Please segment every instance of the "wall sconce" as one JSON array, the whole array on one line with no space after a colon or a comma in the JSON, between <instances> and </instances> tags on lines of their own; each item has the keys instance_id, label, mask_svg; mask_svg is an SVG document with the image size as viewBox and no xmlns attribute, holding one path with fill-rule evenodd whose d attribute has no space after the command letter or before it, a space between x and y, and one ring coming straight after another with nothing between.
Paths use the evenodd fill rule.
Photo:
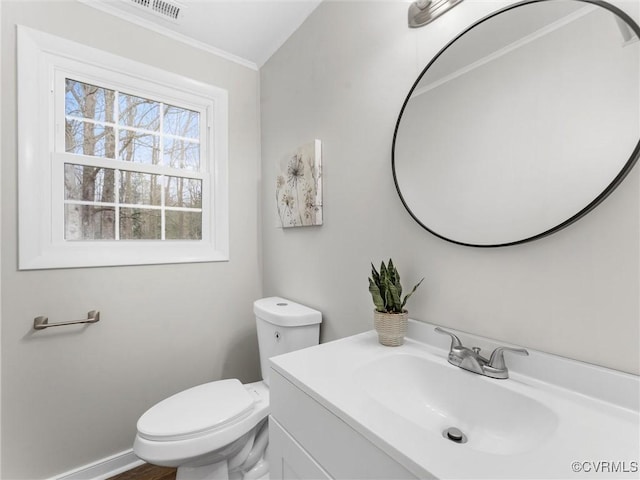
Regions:
<instances>
[{"instance_id":1,"label":"wall sconce","mask_svg":"<svg viewBox=\"0 0 640 480\"><path fill-rule=\"evenodd\" d=\"M462 0L417 0L410 5L408 13L408 23L410 28L417 28L428 24L443 14L456 5L462 2Z\"/></svg>"}]
</instances>

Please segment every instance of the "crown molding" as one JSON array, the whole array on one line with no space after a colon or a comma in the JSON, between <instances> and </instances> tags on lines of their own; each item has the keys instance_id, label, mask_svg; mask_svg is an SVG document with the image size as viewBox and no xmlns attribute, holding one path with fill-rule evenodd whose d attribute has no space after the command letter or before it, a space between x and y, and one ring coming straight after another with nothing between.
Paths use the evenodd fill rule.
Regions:
<instances>
[{"instance_id":1,"label":"crown molding","mask_svg":"<svg viewBox=\"0 0 640 480\"><path fill-rule=\"evenodd\" d=\"M81 3L129 22L187 45L207 52L250 69L257 71L259 68L256 63L187 36L176 32L168 28L137 16L133 16L122 10L103 0L76 0Z\"/></svg>"}]
</instances>

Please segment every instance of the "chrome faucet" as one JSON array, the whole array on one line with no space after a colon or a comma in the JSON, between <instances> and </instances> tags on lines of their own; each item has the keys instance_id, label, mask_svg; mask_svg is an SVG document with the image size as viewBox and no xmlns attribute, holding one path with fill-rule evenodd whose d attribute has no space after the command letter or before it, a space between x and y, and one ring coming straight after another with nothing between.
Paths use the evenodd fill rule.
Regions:
<instances>
[{"instance_id":1,"label":"chrome faucet","mask_svg":"<svg viewBox=\"0 0 640 480\"><path fill-rule=\"evenodd\" d=\"M528 350L519 348L499 347L494 350L488 360L480 354L481 349L477 347L470 348L463 346L459 338L454 334L439 327L435 327L435 332L451 336L451 344L448 356L448 361L452 364L466 370L482 375L498 379L505 379L509 377L509 373L504 360L504 352L510 352L522 355L529 356Z\"/></svg>"}]
</instances>

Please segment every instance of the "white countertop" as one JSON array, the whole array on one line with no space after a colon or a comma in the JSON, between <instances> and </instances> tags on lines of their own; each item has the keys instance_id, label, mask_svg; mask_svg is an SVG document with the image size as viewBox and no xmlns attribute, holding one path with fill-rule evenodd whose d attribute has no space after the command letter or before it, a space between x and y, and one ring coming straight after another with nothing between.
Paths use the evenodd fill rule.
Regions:
<instances>
[{"instance_id":1,"label":"white countertop","mask_svg":"<svg viewBox=\"0 0 640 480\"><path fill-rule=\"evenodd\" d=\"M449 339L432 334L433 325L411 321L409 337L401 347L385 347L379 344L373 331L272 358L272 368L282 375L418 477L459 478L640 478L640 418L638 410L640 391L640 377L530 350L530 357L506 358L512 377L503 381L472 374L450 364L446 361ZM449 376L459 385L470 385L463 402L474 402L478 392L495 391L499 409L501 400L523 395L553 411L554 420L540 441L506 452L489 451L470 438L468 443L457 444L443 438L441 432L430 428L417 418L411 418L398 402L397 406L372 397L363 386L363 369L399 356L418 357L421 361L430 362L447 376L433 379L433 389L446 389ZM491 340L460 333L463 343L473 345L491 345ZM405 390L397 377L389 388ZM416 395L415 389L407 388L407 395ZM522 418L526 423L528 412L522 411ZM427 377L425 384L432 388Z\"/></svg>"}]
</instances>

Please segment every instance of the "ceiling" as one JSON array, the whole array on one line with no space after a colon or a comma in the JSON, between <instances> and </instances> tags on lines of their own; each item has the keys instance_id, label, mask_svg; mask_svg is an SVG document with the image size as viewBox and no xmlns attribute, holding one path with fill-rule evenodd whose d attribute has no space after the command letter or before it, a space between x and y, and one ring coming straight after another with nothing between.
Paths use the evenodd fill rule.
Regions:
<instances>
[{"instance_id":1,"label":"ceiling","mask_svg":"<svg viewBox=\"0 0 640 480\"><path fill-rule=\"evenodd\" d=\"M88 5L128 20L139 25L162 33L221 55L253 68L260 68L304 21L319 4L322 0L161 0L171 12L173 6L179 8L178 18L174 20L166 15L162 15L153 10L154 0L79 0Z\"/></svg>"}]
</instances>

